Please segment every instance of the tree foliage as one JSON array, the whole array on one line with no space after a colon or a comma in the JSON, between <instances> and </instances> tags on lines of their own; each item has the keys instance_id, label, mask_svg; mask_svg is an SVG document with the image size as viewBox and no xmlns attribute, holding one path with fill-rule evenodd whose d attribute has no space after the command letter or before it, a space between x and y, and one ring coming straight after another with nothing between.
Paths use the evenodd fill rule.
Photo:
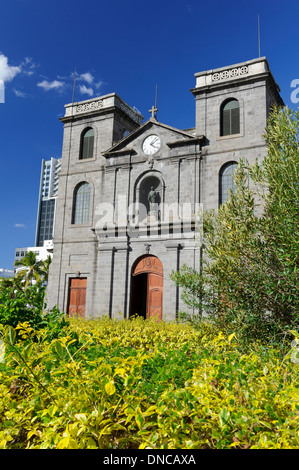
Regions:
<instances>
[{"instance_id":1,"label":"tree foliage","mask_svg":"<svg viewBox=\"0 0 299 470\"><path fill-rule=\"evenodd\" d=\"M24 281L25 288L35 282L39 284L47 281L49 268L51 261L51 257L49 256L44 260L37 261L37 256L33 251L29 251L22 259L15 262L15 266L20 268L17 273L16 277Z\"/></svg>"},{"instance_id":2,"label":"tree foliage","mask_svg":"<svg viewBox=\"0 0 299 470\"><path fill-rule=\"evenodd\" d=\"M188 297L188 301L208 312L222 328L230 329L241 328L246 337L267 337L297 326L299 318L299 154L298 146L299 114L287 108L281 109L275 108L270 116L264 136L268 147L267 154L263 160L250 166L246 160L241 161L235 176L235 192L230 194L228 201L220 207L218 211L212 210L205 213L203 226L204 256L203 270L200 276L173 272L172 279L183 288L184 296ZM194 292L194 284L198 287Z\"/></svg>"},{"instance_id":3,"label":"tree foliage","mask_svg":"<svg viewBox=\"0 0 299 470\"><path fill-rule=\"evenodd\" d=\"M46 312L46 300L45 296L46 288L46 282L48 278L48 273L51 260L50 256L45 260L37 261L36 254L29 251L23 259L15 263L16 266L21 266L22 268L14 278L2 279L0 286L0 325L8 325L16 328L18 324L27 322L30 327L37 329L47 327L51 337L56 337L60 332L68 323L64 316L56 306L48 312Z\"/></svg>"}]
</instances>

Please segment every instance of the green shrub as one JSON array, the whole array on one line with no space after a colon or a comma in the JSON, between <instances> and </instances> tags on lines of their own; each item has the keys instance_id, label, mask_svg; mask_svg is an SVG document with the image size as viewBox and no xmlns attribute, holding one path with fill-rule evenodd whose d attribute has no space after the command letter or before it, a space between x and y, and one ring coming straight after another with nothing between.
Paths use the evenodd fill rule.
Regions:
<instances>
[{"instance_id":1,"label":"green shrub","mask_svg":"<svg viewBox=\"0 0 299 470\"><path fill-rule=\"evenodd\" d=\"M26 287L26 289L18 289L14 286L8 286L0 290L0 325L9 325L16 328L19 323L27 324L35 330L46 329L48 339L57 338L69 324L68 320L65 316L56 306L50 311L46 311L46 304L44 303L45 293L45 287L37 284Z\"/></svg>"},{"instance_id":2,"label":"green shrub","mask_svg":"<svg viewBox=\"0 0 299 470\"><path fill-rule=\"evenodd\" d=\"M14 289L14 287L7 288L0 291L0 323L4 325L10 325L14 327L17 326L18 322L23 322L27 321L32 325L36 325L42 321L42 316L44 293L44 288L37 286L31 286L24 291L22 290Z\"/></svg>"},{"instance_id":3,"label":"green shrub","mask_svg":"<svg viewBox=\"0 0 299 470\"><path fill-rule=\"evenodd\" d=\"M0 365L0 447L12 449L23 448L74 449L101 448L109 449L126 448L176 449L209 448L299 448L299 411L298 364L291 355L282 358L280 351L254 344L250 353L244 355L238 350L238 335L225 336L206 322L197 330L187 324L165 323L139 319L118 321L105 318L91 321L71 320L69 326L59 338L49 340L46 330L35 330L27 324L20 324L17 331L9 326L3 327L2 338L6 347L5 362Z\"/></svg>"},{"instance_id":4,"label":"green shrub","mask_svg":"<svg viewBox=\"0 0 299 470\"><path fill-rule=\"evenodd\" d=\"M235 175L235 193L217 210L208 211L204 214L203 225L203 244L204 260L201 273L196 273L186 266L178 273L172 273L172 280L182 288L182 297L188 305L207 312L216 324L228 334L236 330L243 335L244 344L258 339L280 343L289 329L298 328L299 322L299 196L299 152L298 145L299 123L299 113L286 109L274 109L268 121L265 137L269 150L262 163L249 164L242 160Z\"/></svg>"}]
</instances>

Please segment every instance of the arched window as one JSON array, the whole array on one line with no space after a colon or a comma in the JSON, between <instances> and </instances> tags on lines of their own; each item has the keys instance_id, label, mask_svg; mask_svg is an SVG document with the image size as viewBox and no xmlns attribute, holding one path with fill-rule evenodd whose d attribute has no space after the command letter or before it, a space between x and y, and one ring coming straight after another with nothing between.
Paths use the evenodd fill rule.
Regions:
<instances>
[{"instance_id":1,"label":"arched window","mask_svg":"<svg viewBox=\"0 0 299 470\"><path fill-rule=\"evenodd\" d=\"M233 193L235 189L234 178L234 174L238 166L239 165L235 162L229 162L224 165L221 169L219 175L219 205L224 204L228 198L229 196L229 191L230 189Z\"/></svg>"},{"instance_id":2,"label":"arched window","mask_svg":"<svg viewBox=\"0 0 299 470\"><path fill-rule=\"evenodd\" d=\"M240 133L240 108L238 100L234 99L230 99L222 103L220 111L220 135L223 136L229 135L236 134Z\"/></svg>"},{"instance_id":3,"label":"arched window","mask_svg":"<svg viewBox=\"0 0 299 470\"><path fill-rule=\"evenodd\" d=\"M84 183L79 184L75 190L74 194L73 211L72 224L80 224L89 223L90 217L90 208L91 190L90 185L86 182L82 182Z\"/></svg>"},{"instance_id":4,"label":"arched window","mask_svg":"<svg viewBox=\"0 0 299 470\"><path fill-rule=\"evenodd\" d=\"M89 128L84 130L81 136L80 157L80 159L88 159L93 157L94 141L94 130L91 128Z\"/></svg>"}]
</instances>

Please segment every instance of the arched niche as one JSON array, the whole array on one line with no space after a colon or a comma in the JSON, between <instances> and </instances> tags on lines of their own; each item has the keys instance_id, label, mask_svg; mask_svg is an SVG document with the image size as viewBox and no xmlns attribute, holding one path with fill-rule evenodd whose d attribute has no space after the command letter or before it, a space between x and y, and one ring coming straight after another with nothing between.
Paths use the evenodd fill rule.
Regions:
<instances>
[{"instance_id":1,"label":"arched niche","mask_svg":"<svg viewBox=\"0 0 299 470\"><path fill-rule=\"evenodd\" d=\"M142 175L136 182L134 194L135 210L135 222L141 222L145 220L150 211L150 204L148 198L149 193L152 189L157 193L156 204L157 220L163 220L164 213L163 208L164 203L165 199L165 185L164 181L160 172L156 171L149 171Z\"/></svg>"}]
</instances>

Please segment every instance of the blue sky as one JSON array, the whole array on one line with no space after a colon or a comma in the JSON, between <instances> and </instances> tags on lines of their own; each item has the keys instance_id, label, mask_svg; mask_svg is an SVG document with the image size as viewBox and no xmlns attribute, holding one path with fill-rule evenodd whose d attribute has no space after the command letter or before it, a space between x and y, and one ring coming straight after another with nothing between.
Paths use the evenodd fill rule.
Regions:
<instances>
[{"instance_id":1,"label":"blue sky","mask_svg":"<svg viewBox=\"0 0 299 470\"><path fill-rule=\"evenodd\" d=\"M261 35L261 55L267 58L286 105L293 108L299 106L291 101L291 82L299 78L298 56L299 46L299 4L296 0L273 1L263 0L246 2L231 0L210 2L195 0L84 0L0 0L0 79L4 80L5 102L0 104L0 202L1 224L0 267L12 269L13 265L15 248L34 245L35 230L41 159L61 156L63 125L58 119L64 115L64 104L72 101L74 68L77 72L75 101L113 92L117 93L129 104L136 107L148 120L148 111L154 103L156 83L158 84L158 120L181 129L194 127L194 98L189 90L195 86L194 73L257 58L258 56L258 14L260 15Z\"/></svg>"}]
</instances>

